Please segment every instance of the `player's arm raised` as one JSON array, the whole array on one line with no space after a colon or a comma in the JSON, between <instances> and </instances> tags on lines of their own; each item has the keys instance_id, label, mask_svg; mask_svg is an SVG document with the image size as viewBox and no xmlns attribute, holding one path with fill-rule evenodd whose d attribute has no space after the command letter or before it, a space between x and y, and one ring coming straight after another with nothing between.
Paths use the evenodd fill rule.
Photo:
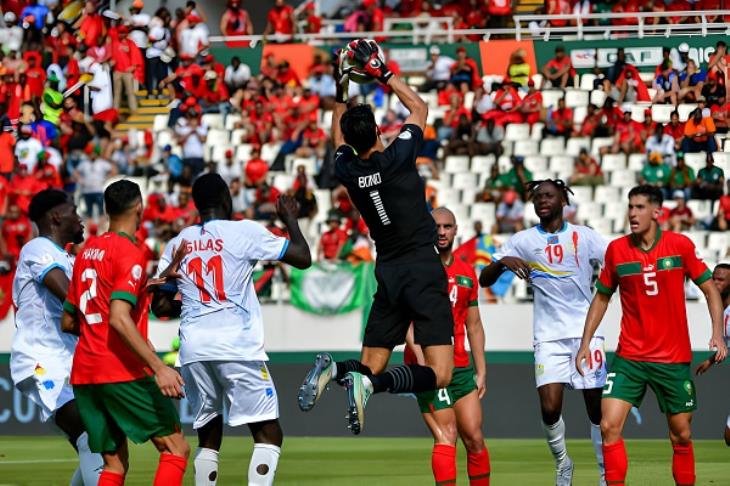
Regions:
<instances>
[{"instance_id":1,"label":"player's arm raised","mask_svg":"<svg viewBox=\"0 0 730 486\"><path fill-rule=\"evenodd\" d=\"M473 306L468 309L466 324L466 331L476 372L479 397L481 399L485 395L486 389L486 364L484 352L485 348L485 335L484 330L480 316L478 306Z\"/></svg>"},{"instance_id":2,"label":"player's arm raised","mask_svg":"<svg viewBox=\"0 0 730 486\"><path fill-rule=\"evenodd\" d=\"M153 372L155 376L155 380L163 395L174 398L180 398L184 396L182 387L184 383L182 377L174 370L165 365L150 347L147 342L139 332L131 315L132 304L124 300L113 299L110 306L109 325L118 333L124 344L142 360Z\"/></svg>"},{"instance_id":3,"label":"player's arm raised","mask_svg":"<svg viewBox=\"0 0 730 486\"><path fill-rule=\"evenodd\" d=\"M297 218L298 214L298 205L295 199L290 196L283 195L278 198L276 205L277 213L286 227L289 234L290 242L281 260L282 261L297 268L304 269L310 267L312 262L311 251L309 246L299 227Z\"/></svg>"},{"instance_id":4,"label":"player's arm raised","mask_svg":"<svg viewBox=\"0 0 730 486\"><path fill-rule=\"evenodd\" d=\"M336 89L335 104L333 110L332 125L331 134L335 149L346 143L340 126L340 120L347 109L347 105L349 93L349 78L348 74L343 72L341 66L342 51L338 50L332 62L333 68L333 75L336 85Z\"/></svg>"},{"instance_id":5,"label":"player's arm raised","mask_svg":"<svg viewBox=\"0 0 730 486\"><path fill-rule=\"evenodd\" d=\"M698 285L706 298L708 307L712 322L712 336L709 344L711 349L716 350L715 354L713 357L713 362L718 363L723 361L727 356L728 351L724 341L723 316L723 308L722 297L711 279L709 279Z\"/></svg>"},{"instance_id":6,"label":"player's arm raised","mask_svg":"<svg viewBox=\"0 0 730 486\"><path fill-rule=\"evenodd\" d=\"M595 294L587 315L580 347L577 353L575 363L577 370L584 377L583 364L584 360L589 369L592 367L591 354L589 345L607 310L610 301L611 295L599 291Z\"/></svg>"}]
</instances>

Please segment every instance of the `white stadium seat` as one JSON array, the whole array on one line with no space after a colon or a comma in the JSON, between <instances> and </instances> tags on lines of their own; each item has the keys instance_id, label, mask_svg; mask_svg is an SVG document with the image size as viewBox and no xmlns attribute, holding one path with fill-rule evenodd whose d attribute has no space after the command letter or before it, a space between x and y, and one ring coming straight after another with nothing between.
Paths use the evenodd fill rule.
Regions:
<instances>
[{"instance_id":1,"label":"white stadium seat","mask_svg":"<svg viewBox=\"0 0 730 486\"><path fill-rule=\"evenodd\" d=\"M530 124L515 123L507 125L505 129L505 140L509 141L513 141L526 140L530 138Z\"/></svg>"},{"instance_id":2,"label":"white stadium seat","mask_svg":"<svg viewBox=\"0 0 730 486\"><path fill-rule=\"evenodd\" d=\"M620 191L618 188L606 185L600 185L595 188L594 199L596 202L600 202L606 204L618 201L620 200Z\"/></svg>"},{"instance_id":3,"label":"white stadium seat","mask_svg":"<svg viewBox=\"0 0 730 486\"><path fill-rule=\"evenodd\" d=\"M578 206L577 216L579 220L585 223L593 223L602 220L602 206L600 203L590 202L581 202Z\"/></svg>"},{"instance_id":4,"label":"white stadium seat","mask_svg":"<svg viewBox=\"0 0 730 486\"><path fill-rule=\"evenodd\" d=\"M730 176L730 153L722 152L714 152L713 155L714 161L717 166L724 170L726 179Z\"/></svg>"},{"instance_id":5,"label":"white stadium seat","mask_svg":"<svg viewBox=\"0 0 730 486\"><path fill-rule=\"evenodd\" d=\"M706 165L706 157L707 157L705 152L698 152L696 153L685 153L684 156L686 165L692 168L697 173L700 169Z\"/></svg>"},{"instance_id":6,"label":"white stadium seat","mask_svg":"<svg viewBox=\"0 0 730 486\"><path fill-rule=\"evenodd\" d=\"M531 140L520 140L515 142L513 150L514 155L523 157L529 155L535 155L539 153L538 146L538 142Z\"/></svg>"},{"instance_id":7,"label":"white stadium seat","mask_svg":"<svg viewBox=\"0 0 730 486\"><path fill-rule=\"evenodd\" d=\"M206 126L210 129L217 129L224 130L223 118L222 114L214 113L203 114L201 119L201 123Z\"/></svg>"},{"instance_id":8,"label":"white stadium seat","mask_svg":"<svg viewBox=\"0 0 730 486\"><path fill-rule=\"evenodd\" d=\"M590 103L595 105L600 108L604 103L607 96L605 92L599 89L591 91L590 97Z\"/></svg>"},{"instance_id":9,"label":"white stadium seat","mask_svg":"<svg viewBox=\"0 0 730 486\"><path fill-rule=\"evenodd\" d=\"M593 139L591 149L591 153L596 157L599 153L599 149L605 147L610 147L613 143L613 137L598 137Z\"/></svg>"},{"instance_id":10,"label":"white stadium seat","mask_svg":"<svg viewBox=\"0 0 730 486\"><path fill-rule=\"evenodd\" d=\"M583 121L584 121L586 116L587 116L587 107L583 106L579 107L575 107L573 110L573 120L574 124L578 125L582 125Z\"/></svg>"},{"instance_id":11,"label":"white stadium seat","mask_svg":"<svg viewBox=\"0 0 730 486\"><path fill-rule=\"evenodd\" d=\"M445 162L444 171L448 173L452 173L469 172L469 165L470 161L468 156L447 156Z\"/></svg>"},{"instance_id":12,"label":"white stadium seat","mask_svg":"<svg viewBox=\"0 0 730 486\"><path fill-rule=\"evenodd\" d=\"M726 232L711 232L708 237L707 246L710 249L716 250L719 254L720 258L723 259L728 254L728 250L730 246L730 233Z\"/></svg>"},{"instance_id":13,"label":"white stadium seat","mask_svg":"<svg viewBox=\"0 0 730 486\"><path fill-rule=\"evenodd\" d=\"M643 168L647 159L646 154L630 154L628 162L628 169L636 171L641 171Z\"/></svg>"},{"instance_id":14,"label":"white stadium seat","mask_svg":"<svg viewBox=\"0 0 730 486\"><path fill-rule=\"evenodd\" d=\"M589 91L585 91L581 89L567 89L565 95L565 102L567 107L572 108L580 107L584 107L588 106L589 102Z\"/></svg>"},{"instance_id":15,"label":"white stadium seat","mask_svg":"<svg viewBox=\"0 0 730 486\"><path fill-rule=\"evenodd\" d=\"M543 171L548 170L548 159L542 155L534 155L530 156L526 156L524 160L525 167L532 172L539 171Z\"/></svg>"},{"instance_id":16,"label":"white stadium seat","mask_svg":"<svg viewBox=\"0 0 730 486\"><path fill-rule=\"evenodd\" d=\"M228 131L221 129L209 129L206 140L206 146L212 147L218 145L230 145L230 134Z\"/></svg>"},{"instance_id":17,"label":"white stadium seat","mask_svg":"<svg viewBox=\"0 0 730 486\"><path fill-rule=\"evenodd\" d=\"M444 188L437 191L437 197L439 205L449 207L460 203L460 192L458 189Z\"/></svg>"},{"instance_id":18,"label":"white stadium seat","mask_svg":"<svg viewBox=\"0 0 730 486\"><path fill-rule=\"evenodd\" d=\"M671 114L675 109L672 105L662 104L654 104L652 107L652 118L654 122L661 123L668 123L671 118Z\"/></svg>"},{"instance_id":19,"label":"white stadium seat","mask_svg":"<svg viewBox=\"0 0 730 486\"><path fill-rule=\"evenodd\" d=\"M541 122L537 122L532 125L531 131L530 138L534 140L542 140L543 136L543 132L545 125L545 124Z\"/></svg>"},{"instance_id":20,"label":"white stadium seat","mask_svg":"<svg viewBox=\"0 0 730 486\"><path fill-rule=\"evenodd\" d=\"M601 166L604 172L626 169L626 155L622 153L616 154L606 154L602 156L601 161Z\"/></svg>"},{"instance_id":21,"label":"white stadium seat","mask_svg":"<svg viewBox=\"0 0 730 486\"><path fill-rule=\"evenodd\" d=\"M702 200L687 200L687 205L692 211L695 218L699 220L702 220L709 217L711 214L710 201Z\"/></svg>"},{"instance_id":22,"label":"white stadium seat","mask_svg":"<svg viewBox=\"0 0 730 486\"><path fill-rule=\"evenodd\" d=\"M495 203L475 203L471 205L470 212L470 219L477 221L481 221L483 225L492 224L496 218L495 213Z\"/></svg>"},{"instance_id":23,"label":"white stadium seat","mask_svg":"<svg viewBox=\"0 0 730 486\"><path fill-rule=\"evenodd\" d=\"M315 157L296 157L291 159L291 166L289 170L292 174L296 174L298 166L305 166L305 173L311 176L317 174L316 161Z\"/></svg>"},{"instance_id":24,"label":"white stadium seat","mask_svg":"<svg viewBox=\"0 0 730 486\"><path fill-rule=\"evenodd\" d=\"M154 117L153 126L153 132L159 132L168 128L168 123L169 115L165 114L159 114Z\"/></svg>"},{"instance_id":25,"label":"white stadium seat","mask_svg":"<svg viewBox=\"0 0 730 486\"><path fill-rule=\"evenodd\" d=\"M597 78L596 74L590 73L586 73L580 76L580 89L588 91L592 91L594 88L594 82Z\"/></svg>"},{"instance_id":26,"label":"white stadium seat","mask_svg":"<svg viewBox=\"0 0 730 486\"><path fill-rule=\"evenodd\" d=\"M612 172L610 176L610 184L615 187L630 188L636 185L637 181L637 176L635 171L627 170L618 170Z\"/></svg>"},{"instance_id":27,"label":"white stadium seat","mask_svg":"<svg viewBox=\"0 0 730 486\"><path fill-rule=\"evenodd\" d=\"M455 189L473 188L477 187L477 174L469 172L465 172L463 173L457 173L452 175L452 187Z\"/></svg>"},{"instance_id":28,"label":"white stadium seat","mask_svg":"<svg viewBox=\"0 0 730 486\"><path fill-rule=\"evenodd\" d=\"M690 113L696 109L698 105L696 104L678 104L677 110L679 115L680 121L685 122L689 117Z\"/></svg>"},{"instance_id":29,"label":"white stadium seat","mask_svg":"<svg viewBox=\"0 0 730 486\"><path fill-rule=\"evenodd\" d=\"M613 232L614 221L612 220L601 218L585 218L585 224L593 228L597 232L602 235L609 234ZM580 216L580 207L578 209L579 219L583 219Z\"/></svg>"},{"instance_id":30,"label":"white stadium seat","mask_svg":"<svg viewBox=\"0 0 730 486\"><path fill-rule=\"evenodd\" d=\"M566 155L573 156L578 156L582 148L585 148L586 150L590 150L591 141L589 137L576 137L574 138L569 138L567 142L565 151Z\"/></svg>"},{"instance_id":31,"label":"white stadium seat","mask_svg":"<svg viewBox=\"0 0 730 486\"><path fill-rule=\"evenodd\" d=\"M251 154L253 146L250 144L241 144L236 147L235 157L238 161L246 162L251 159Z\"/></svg>"},{"instance_id":32,"label":"white stadium seat","mask_svg":"<svg viewBox=\"0 0 730 486\"><path fill-rule=\"evenodd\" d=\"M567 156L554 156L550 158L549 169L552 171L561 173L570 172L572 173L575 163L575 158Z\"/></svg>"},{"instance_id":33,"label":"white stadium seat","mask_svg":"<svg viewBox=\"0 0 730 486\"><path fill-rule=\"evenodd\" d=\"M584 204L588 204L592 202L592 188L583 186L570 187L573 192L573 199L579 206Z\"/></svg>"},{"instance_id":34,"label":"white stadium seat","mask_svg":"<svg viewBox=\"0 0 730 486\"><path fill-rule=\"evenodd\" d=\"M622 220L626 217L627 213L627 202L619 201L616 198L612 201L604 203L604 209L603 216L608 219L615 220Z\"/></svg>"},{"instance_id":35,"label":"white stadium seat","mask_svg":"<svg viewBox=\"0 0 730 486\"><path fill-rule=\"evenodd\" d=\"M475 173L482 174L488 174L491 169L491 166L496 162L495 155L487 155L485 156L476 156L472 157L470 170Z\"/></svg>"},{"instance_id":36,"label":"white stadium seat","mask_svg":"<svg viewBox=\"0 0 730 486\"><path fill-rule=\"evenodd\" d=\"M236 124L236 123L240 122L242 118L241 115L235 114L229 114L225 119L225 129L230 131L234 129Z\"/></svg>"},{"instance_id":37,"label":"white stadium seat","mask_svg":"<svg viewBox=\"0 0 730 486\"><path fill-rule=\"evenodd\" d=\"M559 99L563 98L564 94L562 90L542 90L543 103L543 107L547 108L556 107Z\"/></svg>"},{"instance_id":38,"label":"white stadium seat","mask_svg":"<svg viewBox=\"0 0 730 486\"><path fill-rule=\"evenodd\" d=\"M565 154L565 141L563 137L549 137L542 140L539 151L540 155L546 156L563 155Z\"/></svg>"}]
</instances>

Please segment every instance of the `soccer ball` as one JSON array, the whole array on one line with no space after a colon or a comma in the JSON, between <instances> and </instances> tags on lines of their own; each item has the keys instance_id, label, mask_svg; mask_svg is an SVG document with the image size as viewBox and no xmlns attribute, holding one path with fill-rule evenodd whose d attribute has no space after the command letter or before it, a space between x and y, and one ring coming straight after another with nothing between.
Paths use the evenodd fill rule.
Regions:
<instances>
[{"instance_id":1,"label":"soccer ball","mask_svg":"<svg viewBox=\"0 0 730 486\"><path fill-rule=\"evenodd\" d=\"M349 79L354 82L360 84L368 84L376 81L377 80L366 73L362 64L355 59L350 57L347 52L353 51L349 43L342 49L340 56L340 65L344 73L345 72L349 72ZM378 45L378 57L385 65L385 57L381 47ZM369 42L374 42L372 39L364 39Z\"/></svg>"}]
</instances>

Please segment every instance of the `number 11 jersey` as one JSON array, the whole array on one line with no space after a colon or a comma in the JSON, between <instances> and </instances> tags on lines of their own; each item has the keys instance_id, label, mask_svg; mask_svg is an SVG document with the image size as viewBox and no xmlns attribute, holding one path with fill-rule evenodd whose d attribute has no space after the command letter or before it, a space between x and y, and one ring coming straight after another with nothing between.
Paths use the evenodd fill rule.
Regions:
<instances>
[{"instance_id":1,"label":"number 11 jersey","mask_svg":"<svg viewBox=\"0 0 730 486\"><path fill-rule=\"evenodd\" d=\"M252 275L258 260L280 260L284 255L289 243L287 239L276 236L260 224L252 221L211 220L204 224L187 227L168 243L158 265L158 275L170 264L175 250L183 240L187 241L190 251L181 264L180 273L184 276L175 282L182 297L182 311L180 327L180 345L179 356L181 365L201 361L263 361L268 359L264 349L264 334L262 313L255 290Z\"/></svg>"}]
</instances>

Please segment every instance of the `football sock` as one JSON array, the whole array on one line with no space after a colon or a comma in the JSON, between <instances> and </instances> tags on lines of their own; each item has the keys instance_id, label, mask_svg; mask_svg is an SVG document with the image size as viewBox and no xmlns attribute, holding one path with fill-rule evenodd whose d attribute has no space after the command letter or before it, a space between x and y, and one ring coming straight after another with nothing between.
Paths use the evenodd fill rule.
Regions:
<instances>
[{"instance_id":1,"label":"football sock","mask_svg":"<svg viewBox=\"0 0 730 486\"><path fill-rule=\"evenodd\" d=\"M174 455L169 453L161 453L158 466L154 480L153 486L181 486L187 464L187 459L183 457Z\"/></svg>"},{"instance_id":2,"label":"football sock","mask_svg":"<svg viewBox=\"0 0 730 486\"><path fill-rule=\"evenodd\" d=\"M281 451L280 447L269 444L259 443L255 444L249 467L248 476L248 486L269 486L273 485L279 458Z\"/></svg>"},{"instance_id":3,"label":"football sock","mask_svg":"<svg viewBox=\"0 0 730 486\"><path fill-rule=\"evenodd\" d=\"M679 444L673 445L674 452L673 457L672 468L673 476L677 486L693 486L695 483L695 462L692 441L687 444Z\"/></svg>"},{"instance_id":4,"label":"football sock","mask_svg":"<svg viewBox=\"0 0 730 486\"><path fill-rule=\"evenodd\" d=\"M120 474L106 470L103 470L100 475L98 481L97 486L123 486L125 478L124 474Z\"/></svg>"},{"instance_id":5,"label":"football sock","mask_svg":"<svg viewBox=\"0 0 730 486\"><path fill-rule=\"evenodd\" d=\"M213 449L199 447L196 451L194 460L195 482L195 486L215 486L217 481L218 467L218 458L219 452Z\"/></svg>"},{"instance_id":6,"label":"football sock","mask_svg":"<svg viewBox=\"0 0 730 486\"><path fill-rule=\"evenodd\" d=\"M425 366L412 364L410 365L403 365L391 368L379 375L369 377L373 385L373 392L376 393L387 391L391 393L417 393L436 389L436 376L432 368Z\"/></svg>"},{"instance_id":7,"label":"football sock","mask_svg":"<svg viewBox=\"0 0 730 486\"><path fill-rule=\"evenodd\" d=\"M80 468L77 468L74 473L70 481L70 486L85 486L84 483L82 474Z\"/></svg>"},{"instance_id":8,"label":"football sock","mask_svg":"<svg viewBox=\"0 0 730 486\"><path fill-rule=\"evenodd\" d=\"M602 438L601 434L600 425L590 423L591 429L590 433L591 439L595 453L599 470L601 475L605 474L605 468L602 445Z\"/></svg>"},{"instance_id":9,"label":"football sock","mask_svg":"<svg viewBox=\"0 0 730 486\"><path fill-rule=\"evenodd\" d=\"M555 459L558 464L562 463L567 457L567 451L565 439L565 425L561 415L556 424L549 425L542 423L545 432L548 445Z\"/></svg>"},{"instance_id":10,"label":"football sock","mask_svg":"<svg viewBox=\"0 0 730 486\"><path fill-rule=\"evenodd\" d=\"M617 442L610 445L602 444L605 464L605 478L608 485L613 486L624 486L628 467L628 461L625 446L622 438Z\"/></svg>"},{"instance_id":11,"label":"football sock","mask_svg":"<svg viewBox=\"0 0 730 486\"><path fill-rule=\"evenodd\" d=\"M96 453L91 452L88 443L88 436L87 432L83 432L76 440L76 444L79 457L79 468L85 484L90 485L96 484L103 468L104 463L101 455Z\"/></svg>"},{"instance_id":12,"label":"football sock","mask_svg":"<svg viewBox=\"0 0 730 486\"><path fill-rule=\"evenodd\" d=\"M469 478L469 482L470 486L490 486L490 472L491 470L489 454L486 445L480 453L467 453L467 470Z\"/></svg>"},{"instance_id":13,"label":"football sock","mask_svg":"<svg viewBox=\"0 0 730 486\"><path fill-rule=\"evenodd\" d=\"M434 444L432 452L432 468L435 481L438 486L456 486L456 450L455 446L447 444Z\"/></svg>"},{"instance_id":14,"label":"football sock","mask_svg":"<svg viewBox=\"0 0 730 486\"><path fill-rule=\"evenodd\" d=\"M338 361L334 363L334 367L333 380L335 380L339 383L348 372L357 372L363 375L368 376L372 375L371 369L357 360Z\"/></svg>"}]
</instances>

